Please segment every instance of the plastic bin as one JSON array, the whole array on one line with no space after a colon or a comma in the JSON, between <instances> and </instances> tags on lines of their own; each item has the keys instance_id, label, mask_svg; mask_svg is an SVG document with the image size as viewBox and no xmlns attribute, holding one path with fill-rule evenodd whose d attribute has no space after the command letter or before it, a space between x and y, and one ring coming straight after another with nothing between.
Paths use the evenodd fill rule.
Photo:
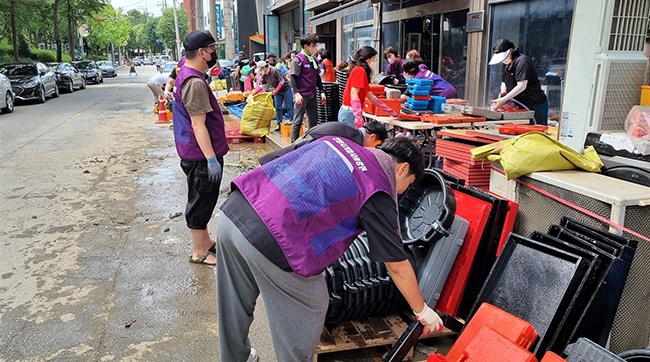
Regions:
<instances>
[{"instance_id":1,"label":"plastic bin","mask_svg":"<svg viewBox=\"0 0 650 362\"><path fill-rule=\"evenodd\" d=\"M541 362L566 362L566 360L562 358L553 352L548 350L540 361Z\"/></svg>"},{"instance_id":2,"label":"plastic bin","mask_svg":"<svg viewBox=\"0 0 650 362\"><path fill-rule=\"evenodd\" d=\"M469 321L448 353L446 357L450 362L459 361L463 360L463 352L466 348L481 330L485 326L489 327L509 341L514 343L522 349L529 349L538 337L537 333L531 324L524 320L500 309L488 303L483 303L474 316Z\"/></svg>"},{"instance_id":3,"label":"plastic bin","mask_svg":"<svg viewBox=\"0 0 650 362\"><path fill-rule=\"evenodd\" d=\"M565 361L569 362L625 362L625 360L615 355L592 341L585 338L579 338L575 343L568 345L564 352L567 356Z\"/></svg>"},{"instance_id":4,"label":"plastic bin","mask_svg":"<svg viewBox=\"0 0 650 362\"><path fill-rule=\"evenodd\" d=\"M442 104L446 103L446 98L438 96L431 96L431 98L429 102L428 103L428 109L432 111L437 114L441 114L444 113L442 109Z\"/></svg>"},{"instance_id":5,"label":"plastic bin","mask_svg":"<svg viewBox=\"0 0 650 362\"><path fill-rule=\"evenodd\" d=\"M401 99L381 99L385 104L389 106L392 110L398 113L400 112L402 101L401 103ZM375 107L375 112L374 114L378 116L389 116L389 114L381 108Z\"/></svg>"},{"instance_id":6,"label":"plastic bin","mask_svg":"<svg viewBox=\"0 0 650 362\"><path fill-rule=\"evenodd\" d=\"M640 106L650 106L650 86L646 85L642 85L641 88Z\"/></svg>"},{"instance_id":7,"label":"plastic bin","mask_svg":"<svg viewBox=\"0 0 650 362\"><path fill-rule=\"evenodd\" d=\"M429 86L433 85L433 81L430 79L410 78L411 79L406 79L406 84L409 85L427 85Z\"/></svg>"},{"instance_id":8,"label":"plastic bin","mask_svg":"<svg viewBox=\"0 0 650 362\"><path fill-rule=\"evenodd\" d=\"M417 88L412 86L408 86L408 91L411 95L420 96L425 96L430 95L431 87L421 87Z\"/></svg>"},{"instance_id":9,"label":"plastic bin","mask_svg":"<svg viewBox=\"0 0 650 362\"><path fill-rule=\"evenodd\" d=\"M464 350L461 358L457 360L447 359L451 362L456 361L461 362L536 362L537 360L533 354L501 335L491 328L487 326L483 326Z\"/></svg>"}]
</instances>

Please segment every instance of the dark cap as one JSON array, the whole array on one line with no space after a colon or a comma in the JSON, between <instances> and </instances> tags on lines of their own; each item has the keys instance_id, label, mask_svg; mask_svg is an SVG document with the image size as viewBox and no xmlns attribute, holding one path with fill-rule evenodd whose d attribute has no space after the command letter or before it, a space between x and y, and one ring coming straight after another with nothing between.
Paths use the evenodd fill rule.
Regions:
<instances>
[{"instance_id":1,"label":"dark cap","mask_svg":"<svg viewBox=\"0 0 650 362\"><path fill-rule=\"evenodd\" d=\"M492 65L500 63L507 58L510 53L510 50L515 48L515 44L507 39L498 39L493 48L493 55L489 62L489 65Z\"/></svg>"},{"instance_id":2,"label":"dark cap","mask_svg":"<svg viewBox=\"0 0 650 362\"><path fill-rule=\"evenodd\" d=\"M183 45L186 51L195 50L206 47L216 45L216 41L210 32L206 30L196 30L187 35L183 43Z\"/></svg>"}]
</instances>

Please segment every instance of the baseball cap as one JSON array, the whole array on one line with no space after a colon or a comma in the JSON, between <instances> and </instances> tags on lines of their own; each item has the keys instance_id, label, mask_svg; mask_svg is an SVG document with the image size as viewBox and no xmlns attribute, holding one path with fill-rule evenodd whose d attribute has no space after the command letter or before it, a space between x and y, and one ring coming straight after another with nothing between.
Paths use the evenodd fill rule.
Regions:
<instances>
[{"instance_id":1,"label":"baseball cap","mask_svg":"<svg viewBox=\"0 0 650 362\"><path fill-rule=\"evenodd\" d=\"M183 45L186 51L195 50L200 48L204 48L210 46L216 45L216 41L210 32L206 30L195 30L187 35L183 43Z\"/></svg>"},{"instance_id":2,"label":"baseball cap","mask_svg":"<svg viewBox=\"0 0 650 362\"><path fill-rule=\"evenodd\" d=\"M515 46L512 42L506 39L499 39L495 44L493 50L494 53L489 62L489 65L493 65L498 64L504 61L509 55L511 51Z\"/></svg>"},{"instance_id":3,"label":"baseball cap","mask_svg":"<svg viewBox=\"0 0 650 362\"><path fill-rule=\"evenodd\" d=\"M267 66L267 65L266 61L262 60L261 60L256 63L258 69L260 69L266 66Z\"/></svg>"}]
</instances>

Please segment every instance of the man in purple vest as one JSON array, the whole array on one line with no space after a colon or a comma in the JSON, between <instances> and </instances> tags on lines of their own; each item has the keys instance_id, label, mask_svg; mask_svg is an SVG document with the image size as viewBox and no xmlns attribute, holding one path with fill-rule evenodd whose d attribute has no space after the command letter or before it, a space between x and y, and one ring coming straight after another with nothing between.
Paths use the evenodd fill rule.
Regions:
<instances>
[{"instance_id":1,"label":"man in purple vest","mask_svg":"<svg viewBox=\"0 0 650 362\"><path fill-rule=\"evenodd\" d=\"M418 146L409 138L395 137L386 141L380 149L363 147L351 140L338 136L325 136L269 162L235 179L231 186L232 192L223 205L217 228L217 277L220 360L236 362L257 361L257 353L251 347L248 335L253 318L256 301L260 294L264 300L277 361L312 361L324 323L329 301L326 283L323 271L340 257L362 230L367 231L371 261L384 263L394 281L427 333L442 329L442 322L437 314L426 305L418 287L415 273L403 248L399 231L396 198L424 172L423 156Z\"/></svg>"},{"instance_id":2,"label":"man in purple vest","mask_svg":"<svg viewBox=\"0 0 650 362\"><path fill-rule=\"evenodd\" d=\"M217 60L215 38L206 30L196 30L187 35L184 42L186 62L178 71L175 83L176 88L173 105L173 125L176 148L181 159L181 167L187 176L188 194L185 216L187 225L191 232L193 244L193 252L190 258L190 262L199 264L216 265L215 247L210 237L207 226L217 202L222 174L223 156L229 151L225 135L224 122L218 102L205 78L205 71L215 65Z\"/></svg>"},{"instance_id":3,"label":"man in purple vest","mask_svg":"<svg viewBox=\"0 0 650 362\"><path fill-rule=\"evenodd\" d=\"M290 75L290 80L292 89L294 96L294 114L292 122L291 142L295 141L300 135L300 126L302 125L305 111L307 114L309 128L317 125L317 103L319 98L324 105L326 100L325 95L322 91L322 83L319 73L319 65L313 56L318 52L317 44L319 39L317 35L310 33L306 33L300 40L302 50L291 60Z\"/></svg>"}]
</instances>

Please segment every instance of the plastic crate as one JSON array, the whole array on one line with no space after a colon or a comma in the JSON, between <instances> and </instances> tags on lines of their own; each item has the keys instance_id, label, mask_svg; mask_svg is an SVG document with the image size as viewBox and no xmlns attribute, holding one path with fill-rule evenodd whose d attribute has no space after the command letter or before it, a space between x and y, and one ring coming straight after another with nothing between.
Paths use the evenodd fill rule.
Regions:
<instances>
[{"instance_id":1,"label":"plastic crate","mask_svg":"<svg viewBox=\"0 0 650 362\"><path fill-rule=\"evenodd\" d=\"M420 96L425 96L430 95L431 87L421 87L417 88L413 86L408 86L408 91L411 95Z\"/></svg>"},{"instance_id":2,"label":"plastic crate","mask_svg":"<svg viewBox=\"0 0 650 362\"><path fill-rule=\"evenodd\" d=\"M444 113L442 109L442 104L446 103L446 98L438 96L431 96L431 98L429 102L428 103L428 109L432 111L437 114L441 114Z\"/></svg>"},{"instance_id":3,"label":"plastic crate","mask_svg":"<svg viewBox=\"0 0 650 362\"><path fill-rule=\"evenodd\" d=\"M469 362L536 362L537 360L533 354L495 331L495 330L487 326L483 326L464 350L460 359L455 360L447 357L448 361Z\"/></svg>"},{"instance_id":4,"label":"plastic crate","mask_svg":"<svg viewBox=\"0 0 650 362\"><path fill-rule=\"evenodd\" d=\"M283 137L287 137L288 139L291 135L292 125L293 124L281 122L281 133ZM304 131L304 127L305 126L301 125L300 132L300 136L302 136Z\"/></svg>"},{"instance_id":5,"label":"plastic crate","mask_svg":"<svg viewBox=\"0 0 650 362\"><path fill-rule=\"evenodd\" d=\"M576 342L567 346L564 352L567 362L625 362L625 360L619 357L595 343L588 339L584 338L579 338Z\"/></svg>"},{"instance_id":6,"label":"plastic crate","mask_svg":"<svg viewBox=\"0 0 650 362\"><path fill-rule=\"evenodd\" d=\"M376 111L376 108L374 104L368 100L366 99L363 106L363 111L374 115Z\"/></svg>"},{"instance_id":7,"label":"plastic crate","mask_svg":"<svg viewBox=\"0 0 650 362\"><path fill-rule=\"evenodd\" d=\"M405 102L406 106L407 105L411 108L412 106L419 107L425 107L425 110L428 106L429 102L428 100L418 100L414 99L411 97L409 97Z\"/></svg>"},{"instance_id":8,"label":"plastic crate","mask_svg":"<svg viewBox=\"0 0 650 362\"><path fill-rule=\"evenodd\" d=\"M566 362L566 360L562 358L553 352L548 350L540 361L541 362Z\"/></svg>"},{"instance_id":9,"label":"plastic crate","mask_svg":"<svg viewBox=\"0 0 650 362\"><path fill-rule=\"evenodd\" d=\"M398 113L400 112L402 101L401 103L401 99L381 99L385 104L389 106L392 110ZM375 112L374 114L378 116L390 116L387 112L382 109L378 107L375 107Z\"/></svg>"},{"instance_id":10,"label":"plastic crate","mask_svg":"<svg viewBox=\"0 0 650 362\"><path fill-rule=\"evenodd\" d=\"M430 79L410 78L411 79L406 79L406 84L409 85L427 85L429 86L433 85L433 81Z\"/></svg>"},{"instance_id":11,"label":"plastic crate","mask_svg":"<svg viewBox=\"0 0 650 362\"><path fill-rule=\"evenodd\" d=\"M481 331L483 327L488 327L492 329L504 338L525 350L529 349L538 337L537 333L531 324L524 320L500 309L488 303L483 303L480 307L477 312L469 321L448 353L446 357L450 362L463 361L464 352L467 347Z\"/></svg>"}]
</instances>

